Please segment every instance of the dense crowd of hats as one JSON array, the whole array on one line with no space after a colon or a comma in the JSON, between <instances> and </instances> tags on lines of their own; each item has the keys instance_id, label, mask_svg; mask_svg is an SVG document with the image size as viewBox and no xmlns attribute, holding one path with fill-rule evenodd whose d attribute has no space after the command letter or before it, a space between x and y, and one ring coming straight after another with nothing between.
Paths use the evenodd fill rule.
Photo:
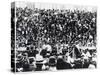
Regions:
<instances>
[{"instance_id":1,"label":"dense crowd of hats","mask_svg":"<svg viewBox=\"0 0 100 75\"><path fill-rule=\"evenodd\" d=\"M95 57L96 50L91 51L87 49L84 50L80 49L77 48L76 45L88 47L96 46L96 19L97 15L96 12L93 12L82 10L81 11L77 9L78 10L73 10L73 11L69 9L64 10L54 9L37 9L39 8L30 9L26 7L27 8L16 8L16 16L15 20L16 24L16 49L17 51L16 56L18 60L17 60L18 62L16 66L17 66L17 71L30 71L35 70L35 71L55 69L63 69L82 68L88 68L91 62L96 68L96 62L92 60L93 55ZM88 59L85 60L84 57L86 56L83 54L87 54ZM25 51L21 51L20 48L22 48L20 47L25 48ZM73 58L74 56L77 60L75 60ZM67 61L70 59L70 62ZM73 55L73 51L74 49L74 53ZM72 59L72 63L71 61ZM83 60L84 58L84 61Z\"/></svg>"}]
</instances>

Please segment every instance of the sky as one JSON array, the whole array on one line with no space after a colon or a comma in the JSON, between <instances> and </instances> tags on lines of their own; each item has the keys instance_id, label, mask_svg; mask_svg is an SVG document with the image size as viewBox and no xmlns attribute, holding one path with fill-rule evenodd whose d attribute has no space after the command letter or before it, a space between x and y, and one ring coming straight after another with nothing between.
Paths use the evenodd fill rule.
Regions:
<instances>
[{"instance_id":1,"label":"sky","mask_svg":"<svg viewBox=\"0 0 100 75\"><path fill-rule=\"evenodd\" d=\"M97 7L93 6L80 6L82 5L78 6L80 5L77 6L77 5L63 4L58 4L44 3L36 3L26 2L22 1L24 2L16 2L16 7L20 7L25 8L26 6L30 8L34 8L35 5L36 8L45 9L53 9L51 8L56 9L70 9L71 10L76 9L88 11L96 11L97 9Z\"/></svg>"}]
</instances>

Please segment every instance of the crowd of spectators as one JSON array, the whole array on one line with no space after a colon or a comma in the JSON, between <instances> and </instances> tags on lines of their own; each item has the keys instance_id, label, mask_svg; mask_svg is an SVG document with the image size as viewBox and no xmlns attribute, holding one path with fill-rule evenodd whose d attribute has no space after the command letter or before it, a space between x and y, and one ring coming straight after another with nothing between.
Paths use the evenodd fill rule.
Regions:
<instances>
[{"instance_id":1,"label":"crowd of spectators","mask_svg":"<svg viewBox=\"0 0 100 75\"><path fill-rule=\"evenodd\" d=\"M32 9L25 7L27 8L23 8L19 7L20 8L16 8L16 16L15 20L16 24L16 54L17 60L15 61L19 61L16 64L17 68L17 71L32 71L49 70L53 70L79 68L89 68L89 66L92 66L93 68L93 64L96 68L96 61L93 61L93 58L96 58L96 49L91 49L93 50L88 49L88 47L96 47L96 35L97 37L96 30L96 20L97 15L96 11L92 12L90 11L80 10L76 9L78 10L62 9L64 10L56 9L42 9L36 8ZM85 47L87 47L87 49L85 49L77 48L77 45ZM25 50L20 50L23 49Z\"/></svg>"}]
</instances>

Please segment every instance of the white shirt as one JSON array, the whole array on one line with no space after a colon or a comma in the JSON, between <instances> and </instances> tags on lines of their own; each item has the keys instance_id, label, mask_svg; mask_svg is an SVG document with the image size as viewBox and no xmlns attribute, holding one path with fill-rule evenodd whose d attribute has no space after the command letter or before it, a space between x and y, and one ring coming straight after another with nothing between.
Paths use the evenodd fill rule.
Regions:
<instances>
[{"instance_id":1,"label":"white shirt","mask_svg":"<svg viewBox=\"0 0 100 75\"><path fill-rule=\"evenodd\" d=\"M37 54L36 57L36 61L40 61L44 59L43 58L40 54Z\"/></svg>"},{"instance_id":2,"label":"white shirt","mask_svg":"<svg viewBox=\"0 0 100 75\"><path fill-rule=\"evenodd\" d=\"M45 43L42 47L42 49L47 49L47 51L52 51L52 49L50 45L49 44L45 45Z\"/></svg>"}]
</instances>

